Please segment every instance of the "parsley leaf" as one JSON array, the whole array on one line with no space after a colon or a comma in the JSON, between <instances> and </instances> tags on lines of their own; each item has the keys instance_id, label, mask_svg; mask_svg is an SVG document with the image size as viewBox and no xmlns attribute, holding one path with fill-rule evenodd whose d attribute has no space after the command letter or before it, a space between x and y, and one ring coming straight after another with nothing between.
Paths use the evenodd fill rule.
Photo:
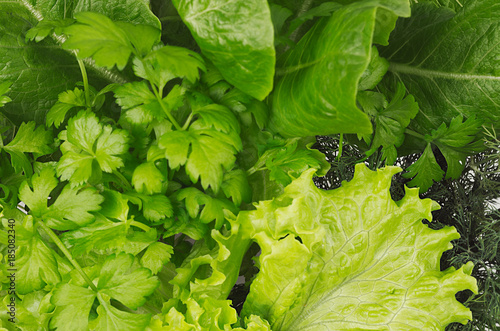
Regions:
<instances>
[{"instance_id":1,"label":"parsley leaf","mask_svg":"<svg viewBox=\"0 0 500 331\"><path fill-rule=\"evenodd\" d=\"M22 123L14 139L2 148L11 155L11 162L16 172L24 171L29 177L33 173L31 163L25 153L33 153L35 157L48 154L54 150L48 145L52 143L52 134L41 126L35 129L35 122L30 122L26 123Z\"/></svg>"},{"instance_id":2,"label":"parsley leaf","mask_svg":"<svg viewBox=\"0 0 500 331\"><path fill-rule=\"evenodd\" d=\"M101 270L97 287L100 293L108 295L124 304L130 308L135 309L143 305L146 300L146 296L152 293L158 284L156 277L152 277L151 273L148 269L140 267L138 261L130 254L122 253L114 256L114 254L107 258Z\"/></svg>"},{"instance_id":3,"label":"parsley leaf","mask_svg":"<svg viewBox=\"0 0 500 331\"><path fill-rule=\"evenodd\" d=\"M149 124L155 119L160 120L164 118L166 114L162 108L162 106L145 81L124 84L115 89L115 95L118 104L126 110L125 117L130 123L137 124ZM179 85L175 85L166 97L162 99L163 105L168 111L176 110L178 108L183 105L184 91Z\"/></svg>"},{"instance_id":4,"label":"parsley leaf","mask_svg":"<svg viewBox=\"0 0 500 331\"><path fill-rule=\"evenodd\" d=\"M444 122L435 130L431 133L432 142L438 147L446 159L447 165L446 178L459 178L465 166L465 160L467 156L484 149L482 141L478 140L477 136L482 130L482 121L473 117L463 122L463 116L461 115L452 119L448 127Z\"/></svg>"},{"instance_id":5,"label":"parsley leaf","mask_svg":"<svg viewBox=\"0 0 500 331\"><path fill-rule=\"evenodd\" d=\"M401 146L405 138L405 130L411 120L417 115L419 108L412 95L405 96L406 92L404 85L399 83L395 93L390 103L388 104L383 94L369 91L363 91L358 94L358 101L366 112L371 116L375 124L375 131L372 138L364 137L367 141L371 141L370 152L373 152L382 146L382 151L387 164L393 164L396 160L397 155L396 148Z\"/></svg>"},{"instance_id":6,"label":"parsley leaf","mask_svg":"<svg viewBox=\"0 0 500 331\"><path fill-rule=\"evenodd\" d=\"M34 216L44 220L49 227L59 230L68 230L77 228L90 223L94 220L94 215L90 213L101 209L100 205L104 200L102 196L98 194L94 188L79 189L66 185L53 203L49 207L48 204L50 194L58 184L54 170L50 167L44 167L39 174L32 175L32 190L27 181L23 182L20 187L19 193L19 197L30 209L30 213Z\"/></svg>"},{"instance_id":7,"label":"parsley leaf","mask_svg":"<svg viewBox=\"0 0 500 331\"><path fill-rule=\"evenodd\" d=\"M93 12L82 12L74 14L77 23L63 29L63 32L69 35L63 46L66 49L79 49L78 56L81 58L92 57L97 65L106 67L110 70L115 64L120 71L126 66L132 53L139 56L143 55L150 50L155 43L159 41L160 31L152 26L139 24L135 25L124 22L114 22L107 17L101 14Z\"/></svg>"},{"instance_id":8,"label":"parsley leaf","mask_svg":"<svg viewBox=\"0 0 500 331\"><path fill-rule=\"evenodd\" d=\"M16 264L17 269L16 276L16 291L20 294L25 294L42 289L46 284L53 285L58 284L61 278L58 268L58 264L55 256L55 252L46 245L45 241L40 235L35 227L33 217L26 215L22 224L17 226L16 231L18 248L16 252L17 259Z\"/></svg>"},{"instance_id":9,"label":"parsley leaf","mask_svg":"<svg viewBox=\"0 0 500 331\"><path fill-rule=\"evenodd\" d=\"M57 307L50 322L50 327L60 330L65 330L84 331L88 330L88 317L96 296L95 292L90 289L66 283L61 283L56 289L50 301Z\"/></svg>"},{"instance_id":10,"label":"parsley leaf","mask_svg":"<svg viewBox=\"0 0 500 331\"><path fill-rule=\"evenodd\" d=\"M112 306L109 300L103 299L104 296L98 295L100 306L97 308L98 318L91 323L92 328L99 331L130 331L143 330L149 323L151 318L151 314L136 314L120 310Z\"/></svg>"},{"instance_id":11,"label":"parsley leaf","mask_svg":"<svg viewBox=\"0 0 500 331\"><path fill-rule=\"evenodd\" d=\"M159 242L157 242L150 245L142 257L140 261L141 265L151 270L152 274L156 274L162 269L163 265L167 264L170 260L171 255L174 253L172 246Z\"/></svg>"},{"instance_id":12,"label":"parsley leaf","mask_svg":"<svg viewBox=\"0 0 500 331\"><path fill-rule=\"evenodd\" d=\"M142 60L134 59L134 71L136 75L149 81L153 84L160 90L164 88L167 82L175 78L184 78L193 83L197 81L199 77L199 69L206 70L202 57L198 54L185 48L173 46L164 46L150 53Z\"/></svg>"},{"instance_id":13,"label":"parsley leaf","mask_svg":"<svg viewBox=\"0 0 500 331\"><path fill-rule=\"evenodd\" d=\"M106 254L114 252L124 252L132 254L137 254L146 248L151 244L157 240L157 233L155 229L152 229L147 232L140 232L132 230L127 222L114 222L101 215L97 215L96 221L91 224L76 230L65 232L61 237L64 243L70 247L73 255L78 256L86 254L92 251L97 253Z\"/></svg>"},{"instance_id":14,"label":"parsley leaf","mask_svg":"<svg viewBox=\"0 0 500 331\"><path fill-rule=\"evenodd\" d=\"M234 205L227 200L214 198L193 187L189 187L179 191L177 195L177 200L180 201L184 200L186 208L191 218L198 218L203 223L209 223L215 220L215 228L220 230L225 220L224 210L228 210L234 213L236 212ZM200 214L200 210L203 205L203 208Z\"/></svg>"},{"instance_id":15,"label":"parsley leaf","mask_svg":"<svg viewBox=\"0 0 500 331\"><path fill-rule=\"evenodd\" d=\"M235 169L225 173L221 186L222 190L227 198L232 198L234 205L239 206L243 202L250 203L252 196L252 191L250 186L248 180L246 173L241 169Z\"/></svg>"},{"instance_id":16,"label":"parsley leaf","mask_svg":"<svg viewBox=\"0 0 500 331\"><path fill-rule=\"evenodd\" d=\"M63 121L68 111L76 107L86 107L86 102L84 93L80 88L76 88L72 91L70 90L60 93L58 97L58 101L52 107L47 114L46 123L49 127L53 125L58 128Z\"/></svg>"},{"instance_id":17,"label":"parsley leaf","mask_svg":"<svg viewBox=\"0 0 500 331\"><path fill-rule=\"evenodd\" d=\"M157 194L153 195L149 195L133 192L128 192L124 195L134 204L136 204L143 213L143 216L149 221L154 222L158 222L165 219L173 216L173 207L168 197L164 195Z\"/></svg>"},{"instance_id":18,"label":"parsley leaf","mask_svg":"<svg viewBox=\"0 0 500 331\"><path fill-rule=\"evenodd\" d=\"M89 112L81 111L74 117L69 120L67 130L61 132L59 138L66 141L61 146L61 151L64 153L57 165L57 172L62 180L69 180L72 186L76 186L88 181L93 176L101 177L101 171L110 173L124 165L120 156L128 151L128 136L126 131L117 129L113 129L108 125L102 125L94 114Z\"/></svg>"},{"instance_id":19,"label":"parsley leaf","mask_svg":"<svg viewBox=\"0 0 500 331\"><path fill-rule=\"evenodd\" d=\"M407 168L407 172L402 175L405 178L414 178L406 185L414 187L415 186L420 187L420 192L422 193L428 190L428 189L433 183L433 181L439 181L444 177L444 172L438 164L433 153L431 144L428 143L424 151L418 160Z\"/></svg>"},{"instance_id":20,"label":"parsley leaf","mask_svg":"<svg viewBox=\"0 0 500 331\"><path fill-rule=\"evenodd\" d=\"M132 184L137 192L146 194L150 195L156 193L160 193L162 189L163 183L165 178L161 171L155 166L154 162L146 162L136 167L133 173L132 178Z\"/></svg>"},{"instance_id":21,"label":"parsley leaf","mask_svg":"<svg viewBox=\"0 0 500 331\"><path fill-rule=\"evenodd\" d=\"M97 293L88 288L66 283L62 283L54 292L52 302L56 307L50 326L64 330L89 330L89 316L93 303L97 297L99 304L97 308L98 318L91 322L91 327L97 330L135 330L143 328L149 323L150 315L146 314L133 314L119 310L110 305L110 298L117 300L130 308L135 309L145 303L146 297L152 293L158 285L157 277L151 275L150 270L141 267L134 256L122 253L117 255L113 254L106 258L99 273L94 279L98 279L97 288ZM78 315L77 321L70 316Z\"/></svg>"},{"instance_id":22,"label":"parsley leaf","mask_svg":"<svg viewBox=\"0 0 500 331\"><path fill-rule=\"evenodd\" d=\"M211 187L213 191L217 193L222 182L224 170L230 170L236 161L235 154L242 149L241 139L238 134L240 129L238 121L232 112L224 106L218 105L210 105L192 111L200 117L191 124L187 131L173 131L165 133L159 140L159 147L165 149L165 156L169 162L170 168L175 169L182 165L186 165L186 172L195 184L200 177L204 189Z\"/></svg>"}]
</instances>

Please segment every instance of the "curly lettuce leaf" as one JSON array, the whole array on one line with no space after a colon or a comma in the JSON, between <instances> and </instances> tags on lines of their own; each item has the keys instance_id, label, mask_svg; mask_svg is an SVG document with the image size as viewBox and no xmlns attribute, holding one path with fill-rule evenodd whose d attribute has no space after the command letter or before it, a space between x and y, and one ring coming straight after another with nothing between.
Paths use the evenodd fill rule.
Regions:
<instances>
[{"instance_id":1,"label":"curly lettuce leaf","mask_svg":"<svg viewBox=\"0 0 500 331\"><path fill-rule=\"evenodd\" d=\"M467 323L472 313L455 299L456 292L468 289L477 292L476 280L469 275L473 268L470 263L458 270L451 268L440 272L440 258L443 252L451 248L450 241L459 237L453 226L434 231L422 223L423 219L432 220L431 212L439 207L433 200L418 198L418 189L407 189L405 197L397 202L392 200L389 190L392 176L401 170L396 167L387 167L376 172L370 170L363 164L357 164L353 181L343 183L343 187L330 191L323 191L315 187L312 181L314 170L309 170L285 188L285 193L275 200L260 202L255 211L241 212L236 223L240 225L239 231L256 241L262 250L259 260L260 272L254 280L241 316L256 314L269 321L273 330L442 330L451 322Z\"/></svg>"},{"instance_id":2,"label":"curly lettuce leaf","mask_svg":"<svg viewBox=\"0 0 500 331\"><path fill-rule=\"evenodd\" d=\"M190 298L186 300L186 313L181 313L175 306L169 307L167 303L168 310L163 314L155 316L147 331L189 331L193 330L208 331L242 331L246 330L251 331L270 331L269 323L257 316L253 315L249 318L245 319L246 328L237 327L233 328L232 325L238 321L237 313L235 309L229 305L232 303L228 300L218 300L207 298L196 300Z\"/></svg>"}]
</instances>

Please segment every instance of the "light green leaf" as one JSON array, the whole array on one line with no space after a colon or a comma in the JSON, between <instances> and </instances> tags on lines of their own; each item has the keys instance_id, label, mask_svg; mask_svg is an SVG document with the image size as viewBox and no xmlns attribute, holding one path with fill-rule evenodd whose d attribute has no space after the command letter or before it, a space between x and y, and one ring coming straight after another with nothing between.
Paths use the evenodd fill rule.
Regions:
<instances>
[{"instance_id":1,"label":"light green leaf","mask_svg":"<svg viewBox=\"0 0 500 331\"><path fill-rule=\"evenodd\" d=\"M157 86L158 90L162 90L167 82L175 78L184 78L193 83L197 81L199 77L199 69L206 71L204 61L200 55L183 47L171 46L164 46L150 53L142 60L134 59L134 71L136 75L149 81Z\"/></svg>"},{"instance_id":2,"label":"light green leaf","mask_svg":"<svg viewBox=\"0 0 500 331\"><path fill-rule=\"evenodd\" d=\"M47 115L46 124L49 127L53 125L58 128L62 122L63 122L68 111L76 107L86 107L86 102L84 94L82 90L76 87L73 91L69 90L61 93L58 96L58 102L55 103L49 111Z\"/></svg>"},{"instance_id":3,"label":"light green leaf","mask_svg":"<svg viewBox=\"0 0 500 331\"><path fill-rule=\"evenodd\" d=\"M80 286L64 283L56 288L51 301L56 307L55 315L51 322L51 327L55 327L61 330L85 330L92 329L105 331L110 330L140 330L145 328L149 322L150 314L135 314L117 309L110 304L110 298L114 299L134 309L145 303L145 296L150 295L158 285L158 281L148 269L140 267L139 262L130 254L112 254L106 258L99 273L88 274L91 278L98 279L97 286L97 293L87 287L88 285L84 283ZM98 317L89 324L89 316L96 297L99 303L97 307Z\"/></svg>"},{"instance_id":4,"label":"light green leaf","mask_svg":"<svg viewBox=\"0 0 500 331\"><path fill-rule=\"evenodd\" d=\"M67 330L84 331L88 331L89 314L97 294L90 289L66 283L61 283L61 285L56 288L52 297L51 302L57 307L53 316L50 322L50 327L55 328L59 331Z\"/></svg>"},{"instance_id":5,"label":"light green leaf","mask_svg":"<svg viewBox=\"0 0 500 331\"><path fill-rule=\"evenodd\" d=\"M54 150L49 146L52 142L52 134L41 126L35 129L35 122L24 123L23 121L14 139L2 148L11 155L11 162L16 172L24 171L27 175L31 175L32 173L31 163L24 153L34 153L36 157L51 153Z\"/></svg>"},{"instance_id":6,"label":"light green leaf","mask_svg":"<svg viewBox=\"0 0 500 331\"><path fill-rule=\"evenodd\" d=\"M125 116L130 123L139 124L146 124L151 122L155 118L160 119L164 117L165 115L157 99L150 89L148 85L144 80L140 82L134 82L121 85L114 90L115 96L119 105L126 111Z\"/></svg>"},{"instance_id":7,"label":"light green leaf","mask_svg":"<svg viewBox=\"0 0 500 331\"><path fill-rule=\"evenodd\" d=\"M140 261L141 265L146 268L150 269L153 275L157 274L163 267L166 264L170 261L170 257L174 252L172 246L159 242L157 242L150 245L142 257Z\"/></svg>"},{"instance_id":8,"label":"light green leaf","mask_svg":"<svg viewBox=\"0 0 500 331\"><path fill-rule=\"evenodd\" d=\"M33 225L33 217L27 216L21 225L16 227L18 249L16 251L16 292L20 294L27 294L33 291L39 290L48 285L53 286L60 282L61 278L58 269L58 265L53 250L49 248Z\"/></svg>"},{"instance_id":9,"label":"light green leaf","mask_svg":"<svg viewBox=\"0 0 500 331\"><path fill-rule=\"evenodd\" d=\"M414 96L420 107L420 112L410 126L414 131L424 134L438 128L442 123L449 124L451 119L461 115L466 118L476 117L484 120L486 125L493 123L498 130L500 121L500 95L496 92L500 87L500 73L497 60L500 55L500 37L497 32L500 28L500 2L493 0L479 1L467 0L460 2L464 5L456 14L450 9L443 7L439 8L429 3L420 3L413 6L411 18L399 20L396 28L391 35L389 46L381 51L381 55L390 61L389 73L383 81L383 85L389 87L400 81L404 83L408 91Z\"/></svg>"},{"instance_id":10,"label":"light green leaf","mask_svg":"<svg viewBox=\"0 0 500 331\"><path fill-rule=\"evenodd\" d=\"M45 130L41 125L35 129L35 122L29 122L21 124L15 138L11 142L4 146L7 151L12 150L18 150L24 153L35 153L40 155L44 155L52 152L52 148L48 146L52 141L52 136L50 132Z\"/></svg>"},{"instance_id":11,"label":"light green leaf","mask_svg":"<svg viewBox=\"0 0 500 331\"><path fill-rule=\"evenodd\" d=\"M158 29L148 25L135 25L125 22L114 22L107 17L101 14L93 12L79 12L74 15L77 23L67 27L63 30L68 36L63 45L64 49L78 49L78 58L92 57L97 65L112 69L115 65L120 71L126 66L131 55L133 54L140 56L150 50L155 43L159 41L160 33Z\"/></svg>"},{"instance_id":12,"label":"light green leaf","mask_svg":"<svg viewBox=\"0 0 500 331\"><path fill-rule=\"evenodd\" d=\"M133 192L128 192L123 195L130 199L131 202L137 205L142 212L144 217L149 221L154 222L158 222L173 216L173 207L168 197L164 195L158 194L153 195L149 195Z\"/></svg>"},{"instance_id":13,"label":"light green leaf","mask_svg":"<svg viewBox=\"0 0 500 331\"><path fill-rule=\"evenodd\" d=\"M249 203L251 201L252 193L251 187L250 187L246 173L241 169L236 169L225 173L224 176L223 181L221 185L222 190L227 198L231 198L236 206L239 206L243 202Z\"/></svg>"},{"instance_id":14,"label":"light green leaf","mask_svg":"<svg viewBox=\"0 0 500 331\"><path fill-rule=\"evenodd\" d=\"M23 330L49 330L49 322L53 315L54 306L50 302L52 294L51 292L47 292L43 290L31 292L23 296L22 301L18 300L16 303L16 326ZM9 299L9 296L5 296Z\"/></svg>"},{"instance_id":15,"label":"light green leaf","mask_svg":"<svg viewBox=\"0 0 500 331\"><path fill-rule=\"evenodd\" d=\"M66 232L61 235L61 239L70 249L74 256L80 256L88 253L92 251L102 254L107 254L123 252L133 254L137 254L146 248L151 244L157 241L157 232L153 229L147 232L129 231L130 226L124 222L113 222L102 216L97 215L96 221L84 227L71 231Z\"/></svg>"},{"instance_id":16,"label":"light green leaf","mask_svg":"<svg viewBox=\"0 0 500 331\"><path fill-rule=\"evenodd\" d=\"M19 199L25 203L30 209L30 214L37 218L43 219L49 227L59 230L65 230L74 229L90 223L94 220L94 215L90 213L101 209L100 205L104 200L102 196L98 194L94 188L77 189L68 185L64 186L60 194L50 206L48 206L49 198L52 191L58 184L53 168L49 167L44 167L39 174L33 175L31 188L27 181L22 183L19 190Z\"/></svg>"},{"instance_id":17,"label":"light green leaf","mask_svg":"<svg viewBox=\"0 0 500 331\"><path fill-rule=\"evenodd\" d=\"M196 300L190 298L185 301L186 311L184 314L178 311L175 307L171 307L166 314L162 316L162 323L158 323L160 328L152 330L171 331L189 331L193 330L208 331L230 331L228 330L241 331L245 330L254 331L271 331L269 324L258 317L253 315L246 320L247 328L234 328L230 327L238 321L236 310L232 307L230 300L216 300L207 298Z\"/></svg>"},{"instance_id":18,"label":"light green leaf","mask_svg":"<svg viewBox=\"0 0 500 331\"><path fill-rule=\"evenodd\" d=\"M201 184L205 190L210 186L217 193L222 182L224 170L228 170L235 164L237 150L234 145L242 142L240 141L235 142L229 135L213 130L198 130L193 124L188 131L174 131L165 133L159 140L159 146L165 150L165 157L168 159L170 168L175 169L182 165L186 165L186 171L192 181L195 183L201 178Z\"/></svg>"},{"instance_id":19,"label":"light green leaf","mask_svg":"<svg viewBox=\"0 0 500 331\"><path fill-rule=\"evenodd\" d=\"M210 1L194 0L175 0L173 3L206 57L218 68L225 79L236 87L259 100L264 99L272 89L273 85L275 58L273 35L274 35L270 12L267 1L263 0L237 0L228 2L221 0Z\"/></svg>"},{"instance_id":20,"label":"light green leaf","mask_svg":"<svg viewBox=\"0 0 500 331\"><path fill-rule=\"evenodd\" d=\"M68 121L67 130L61 132L59 138L66 141L61 146L61 151L64 153L57 165L57 172L62 180L69 180L71 185L75 186L83 183L89 180L93 176L100 176L101 171L110 173L123 165L123 161L120 155L125 154L128 150L128 135L126 131L118 129L113 129L108 125L102 125L94 113L82 111Z\"/></svg>"},{"instance_id":21,"label":"light green leaf","mask_svg":"<svg viewBox=\"0 0 500 331\"><path fill-rule=\"evenodd\" d=\"M179 191L177 195L177 201L185 201L185 205L190 217L193 218L197 218L203 223L209 223L215 220L215 229L220 229L225 220L225 209L234 213L238 212L236 209L228 200L222 199L214 198L204 193L193 187L189 187Z\"/></svg>"},{"instance_id":22,"label":"light green leaf","mask_svg":"<svg viewBox=\"0 0 500 331\"><path fill-rule=\"evenodd\" d=\"M443 252L452 247L450 241L460 236L452 226L435 231L422 223L423 219L432 220L431 212L439 206L429 199L420 200L417 189L406 189L406 196L398 202L393 201L390 194L391 177L401 169L394 167L386 167L375 172L370 170L363 164L357 164L354 178L336 190L324 191L316 188L311 179L315 170L309 170L285 188L285 193L274 200L261 202L255 211L240 212L236 224L240 225L239 233L256 241L262 249L258 264L261 271L253 281L241 315L256 314L269 321L273 330L386 330L444 330L449 323L456 322L465 323L472 318L471 312L455 299L456 292L468 289L477 292L476 280L470 275L472 268L471 262L459 270L452 268L440 272L440 258Z\"/></svg>"},{"instance_id":23,"label":"light green leaf","mask_svg":"<svg viewBox=\"0 0 500 331\"><path fill-rule=\"evenodd\" d=\"M136 167L133 173L132 178L132 184L137 192L146 194L151 195L155 193L160 193L162 189L163 183L165 178L161 171L155 166L154 162L146 162Z\"/></svg>"},{"instance_id":24,"label":"light green leaf","mask_svg":"<svg viewBox=\"0 0 500 331\"><path fill-rule=\"evenodd\" d=\"M121 253L117 255L113 254L107 258L102 267L97 286L99 293L108 295L124 304L129 308L136 309L144 304L148 295L151 294L158 285L158 280L155 276L151 276L151 270L141 267L131 254Z\"/></svg>"},{"instance_id":25,"label":"light green leaf","mask_svg":"<svg viewBox=\"0 0 500 331\"><path fill-rule=\"evenodd\" d=\"M136 314L120 310L112 306L109 301L104 299L98 294L99 301L101 305L97 308L98 318L91 324L96 331L132 331L143 330L149 323L151 318L151 314Z\"/></svg>"}]
</instances>

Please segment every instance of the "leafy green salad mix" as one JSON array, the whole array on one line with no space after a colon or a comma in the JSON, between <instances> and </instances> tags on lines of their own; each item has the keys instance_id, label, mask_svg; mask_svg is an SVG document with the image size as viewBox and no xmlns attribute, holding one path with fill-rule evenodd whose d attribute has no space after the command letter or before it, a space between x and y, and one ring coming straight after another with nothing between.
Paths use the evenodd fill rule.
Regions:
<instances>
[{"instance_id":1,"label":"leafy green salad mix","mask_svg":"<svg viewBox=\"0 0 500 331\"><path fill-rule=\"evenodd\" d=\"M452 225L436 229L428 226L440 205L422 195L436 182L461 178L469 157L486 150L484 136L500 129L500 4L497 0L429 1L389 0L152 0L16 0L0 2L0 186L1 330L117 331L266 330L280 331L443 330L452 323L466 324L475 317L456 297L456 293L479 293L473 263L465 261L460 267L441 268L441 257L460 236ZM327 174L331 166L315 145L317 135L339 138L338 159L345 143L356 146L365 156L356 162L353 179L330 191L317 188L313 179ZM395 199L390 190L394 175L406 180L403 197ZM399 158L416 154L415 161L400 168Z\"/></svg>"}]
</instances>

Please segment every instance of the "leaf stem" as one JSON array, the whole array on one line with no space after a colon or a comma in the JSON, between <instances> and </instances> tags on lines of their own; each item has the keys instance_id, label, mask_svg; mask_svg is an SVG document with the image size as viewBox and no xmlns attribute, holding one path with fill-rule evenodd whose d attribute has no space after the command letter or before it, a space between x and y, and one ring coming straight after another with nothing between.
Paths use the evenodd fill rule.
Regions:
<instances>
[{"instance_id":1,"label":"leaf stem","mask_svg":"<svg viewBox=\"0 0 500 331\"><path fill-rule=\"evenodd\" d=\"M427 140L424 135L418 133L414 131L407 128L405 129L405 133L418 138L423 140L427 141Z\"/></svg>"},{"instance_id":2,"label":"leaf stem","mask_svg":"<svg viewBox=\"0 0 500 331\"><path fill-rule=\"evenodd\" d=\"M182 128L183 130L187 130L188 127L191 122L194 115L193 116L193 112L191 112L189 116L185 122Z\"/></svg>"},{"instance_id":3,"label":"leaf stem","mask_svg":"<svg viewBox=\"0 0 500 331\"><path fill-rule=\"evenodd\" d=\"M131 226L134 226L143 230L146 232L148 232L152 229L150 227L145 224L135 221L132 220L130 223Z\"/></svg>"},{"instance_id":4,"label":"leaf stem","mask_svg":"<svg viewBox=\"0 0 500 331\"><path fill-rule=\"evenodd\" d=\"M88 79L87 72L83 61L79 59L77 60L81 71L84 86L85 96L85 102L87 106L87 109L91 109L90 104L91 106L90 97L90 93Z\"/></svg>"},{"instance_id":5,"label":"leaf stem","mask_svg":"<svg viewBox=\"0 0 500 331\"><path fill-rule=\"evenodd\" d=\"M341 160L340 159L342 155L343 147L343 135L341 132L339 139L339 145L338 149L337 160Z\"/></svg>"},{"instance_id":6,"label":"leaf stem","mask_svg":"<svg viewBox=\"0 0 500 331\"><path fill-rule=\"evenodd\" d=\"M182 131L184 130L175 119L170 112L166 107L159 92L154 86L155 85L151 84L153 87L152 89L162 109L167 116L168 118L177 130Z\"/></svg>"},{"instance_id":7,"label":"leaf stem","mask_svg":"<svg viewBox=\"0 0 500 331\"><path fill-rule=\"evenodd\" d=\"M133 189L132 185L129 182L119 171L115 170L114 169L113 173L124 185L127 190L132 191Z\"/></svg>"},{"instance_id":8,"label":"leaf stem","mask_svg":"<svg viewBox=\"0 0 500 331\"><path fill-rule=\"evenodd\" d=\"M85 272L78 263L72 256L71 254L56 234L42 221L38 221L37 223L49 236L52 240L62 252L65 256L75 268L79 272L83 278L88 284L93 291L97 292L98 290L97 288Z\"/></svg>"}]
</instances>

